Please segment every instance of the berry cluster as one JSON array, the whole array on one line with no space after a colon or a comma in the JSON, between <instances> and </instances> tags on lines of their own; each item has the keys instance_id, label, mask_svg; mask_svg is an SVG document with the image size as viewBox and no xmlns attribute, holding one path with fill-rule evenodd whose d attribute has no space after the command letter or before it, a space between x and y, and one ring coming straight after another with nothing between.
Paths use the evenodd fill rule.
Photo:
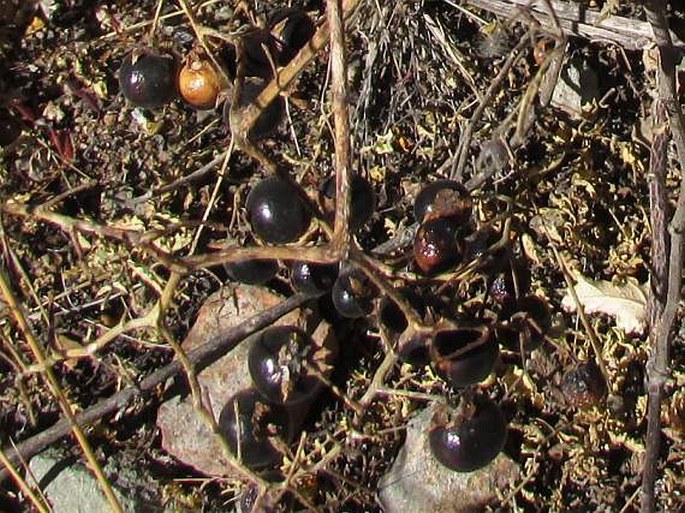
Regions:
<instances>
[{"instance_id":1,"label":"berry cluster","mask_svg":"<svg viewBox=\"0 0 685 513\"><path fill-rule=\"evenodd\" d=\"M511 256L511 240L503 245L501 236L493 232L489 224L477 222L472 212L473 199L467 190L457 182L442 180L428 184L416 197L414 210L420 222L413 246L413 257L407 268L417 270L393 298L370 272L351 261L338 264L320 264L301 261L290 264L290 280L293 290L311 294L329 294L339 318L358 322L384 333L400 360L417 367L429 364L435 373L454 389L464 392L458 409L444 407L435 415L429 435L431 448L439 462L455 470L470 471L485 465L499 453L506 437L506 422L499 406L473 388L489 377L499 360L500 346L512 351L525 353L539 347L551 326L551 312L544 299L530 293L530 276L523 258ZM247 208L255 235L264 243L292 242L304 233L310 220L304 207L298 204L295 186L281 178L271 176L254 188L248 197ZM477 310L461 309L442 297L440 290L465 268L469 268L486 282L485 297ZM350 225L356 230L364 226L375 207L371 186L364 180L356 176L351 182L352 205ZM227 264L229 275L239 281L262 283L275 276L279 268L275 261L259 260ZM272 385L274 391L282 393L283 383ZM265 401L275 399L262 390ZM248 273L240 272L248 266L253 269ZM310 382L308 390L317 389Z\"/></svg>"},{"instance_id":2,"label":"berry cluster","mask_svg":"<svg viewBox=\"0 0 685 513\"><path fill-rule=\"evenodd\" d=\"M319 296L329 294L338 321L347 321L375 329L386 341L390 354L417 368L427 364L450 386L462 393L458 409L443 405L434 416L429 435L431 449L440 463L456 471L471 471L488 464L500 451L506 439L506 422L500 407L476 388L491 375L500 357L500 347L525 353L539 347L551 326L551 313L544 299L530 293L530 277L524 259L514 255L511 233L494 228L498 223L483 222L474 211L474 198L463 184L450 180L439 180L426 185L415 198L414 215L418 225L407 267L384 273L366 256L328 264L299 261L290 263L290 279L293 290ZM277 67L286 65L309 40L316 28L306 13L296 9L283 9L270 14L266 28L253 28L242 34L236 45L224 44L211 58L200 48L189 53L179 67L177 58L148 49L135 50L124 60L119 75L122 92L131 103L146 108L160 107L178 95L196 109L213 109L223 103L224 123L235 132L234 111L253 103L273 77ZM219 422L233 452L247 466L258 471L275 467L285 447L293 441L311 404L318 395L334 363L337 348L319 346L303 331L294 327L275 327L265 330L252 344L248 363L254 387L235 395L224 407ZM319 186L317 201L312 201L305 191L284 172L274 172L250 189L245 206L253 238L264 245L296 244L313 231L313 218L325 225L333 221L336 197L336 181L331 176ZM353 172L349 178L349 233L358 234L372 217L377 207L372 184ZM224 266L230 279L251 284L266 284L279 273L278 261L262 258L230 262ZM247 137L251 141L269 134L284 114L283 100L279 97L263 109ZM456 290L473 285L464 276L476 277L485 284L483 297L471 307Z\"/></svg>"},{"instance_id":3,"label":"berry cluster","mask_svg":"<svg viewBox=\"0 0 685 513\"><path fill-rule=\"evenodd\" d=\"M255 99L269 80L274 77L275 67L287 65L315 32L315 25L305 12L296 8L282 8L270 13L266 28L252 27L233 43L224 41L212 56L207 55L204 47L198 47L189 52L182 60L174 55L161 53L155 49L144 47L133 50L124 60L119 71L119 82L122 93L134 105L146 108L160 108L178 96L191 107L201 110L214 109L224 101L224 113L227 123L231 104L230 98L232 86L237 74L238 54L242 56L243 63L242 76L251 78L243 82L238 103L246 105ZM265 134L279 121L283 110L282 101L276 100L266 109L254 130L257 136ZM240 53L236 46L240 46Z\"/></svg>"},{"instance_id":4,"label":"berry cluster","mask_svg":"<svg viewBox=\"0 0 685 513\"><path fill-rule=\"evenodd\" d=\"M233 452L242 463L255 471L276 466L281 460L283 447L292 442L305 417L310 406L322 390L323 384L322 379L328 378L337 355L337 347L330 337L319 344L302 330L293 326L274 326L263 331L253 340L248 355L248 365L253 387L241 391L232 397L223 408L219 418L219 426Z\"/></svg>"}]
</instances>

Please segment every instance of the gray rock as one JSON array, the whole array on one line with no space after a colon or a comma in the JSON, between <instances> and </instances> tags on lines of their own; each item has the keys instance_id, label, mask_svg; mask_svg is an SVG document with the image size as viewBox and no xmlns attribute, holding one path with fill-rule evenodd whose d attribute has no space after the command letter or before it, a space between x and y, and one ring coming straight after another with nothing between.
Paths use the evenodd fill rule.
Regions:
<instances>
[{"instance_id":1,"label":"gray rock","mask_svg":"<svg viewBox=\"0 0 685 513\"><path fill-rule=\"evenodd\" d=\"M570 115L574 117L581 117L583 113L583 107L591 104L595 101L599 101L600 97L600 91L599 78L597 74L588 64L580 59L572 59L566 63L559 76L553 92L552 101L552 105L565 111Z\"/></svg>"},{"instance_id":2,"label":"gray rock","mask_svg":"<svg viewBox=\"0 0 685 513\"><path fill-rule=\"evenodd\" d=\"M191 397L176 397L161 405L158 413L157 424L162 434L162 447L169 453L186 464L207 475L231 477L240 475L232 471L228 460L224 457L220 444L198 416L193 407ZM220 290L209 297L203 305L196 321L182 345L187 352L203 344L213 336L280 302L283 298L261 287L240 284ZM247 354L251 343L248 339L198 374L197 378L206 404L210 404L214 417L218 419L222 408L234 394L252 385L247 364ZM275 323L282 325L297 324L299 312L295 310ZM313 337L330 337L330 326L323 324L314 332Z\"/></svg>"},{"instance_id":3,"label":"gray rock","mask_svg":"<svg viewBox=\"0 0 685 513\"><path fill-rule=\"evenodd\" d=\"M50 503L54 513L110 513L111 509L96 479L85 467L71 459L65 459L54 456L49 451L33 457L28 465ZM113 486L113 490L125 512L137 512L146 510L138 503L136 497L130 496Z\"/></svg>"},{"instance_id":4,"label":"gray rock","mask_svg":"<svg viewBox=\"0 0 685 513\"><path fill-rule=\"evenodd\" d=\"M435 408L432 404L408 423L405 443L391 469L380 481L378 495L386 513L422 512L459 513L482 511L486 505L497 498L497 491L504 491L514 485L520 474L519 467L507 456L501 453L487 466L474 472L464 473L455 472L441 465L431 454L427 433Z\"/></svg>"}]
</instances>

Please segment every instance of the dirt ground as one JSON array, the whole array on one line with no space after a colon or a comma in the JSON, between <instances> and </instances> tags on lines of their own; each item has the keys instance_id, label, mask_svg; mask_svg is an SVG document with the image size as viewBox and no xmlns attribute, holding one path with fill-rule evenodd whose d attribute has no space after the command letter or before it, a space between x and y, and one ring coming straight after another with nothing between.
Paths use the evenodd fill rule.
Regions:
<instances>
[{"instance_id":1,"label":"dirt ground","mask_svg":"<svg viewBox=\"0 0 685 513\"><path fill-rule=\"evenodd\" d=\"M505 453L519 465L522 478L488 507L497 511L636 511L644 449L646 397L643 385L648 347L645 326L630 332L615 317L628 286L646 287L650 272L649 200L647 182L654 69L649 53L573 36L564 45L523 15L512 21L460 1L401 0L394 2L360 2L345 32L353 171L369 179L376 196L375 214L355 238L389 287L409 289L428 303L427 323L443 318L488 319L503 314L487 295L487 284L501 269L467 264L485 260L506 239L507 258L521 264L530 278L530 293L544 299L553 317L543 345L531 353L503 347L491 377L475 387L500 405L509 424ZM157 1L54 0L38 2L37 12L8 0L0 0L0 236L2 267L11 288L0 301L0 436L4 448L39 434L63 416L14 312L20 308L37 342L54 361L55 376L72 409L81 412L152 374L175 358L171 342L183 340L204 300L229 279L221 265L197 265L183 274L162 317L166 332L147 319L173 276L169 259L210 254L225 246L257 247L244 206L247 193L267 172L262 164L235 147L219 173L232 137L222 118L222 107L198 112L178 99L160 109L134 108L119 91L118 68L132 49L149 45L180 59L199 43L191 24L175 1L164 1L153 32ZM376 309L363 320L343 320L322 302L321 308L346 346L332 379L340 393L326 392L306 425L304 473L276 508L280 510L381 511L375 497L378 480L388 470L403 442L403 425L433 396L456 402L464 391L449 386L428 366L396 363L385 378L384 388L396 392L377 397L365 410L354 445L345 434L355 413L342 398L362 399L386 353ZM162 452L155 420L162 388L88 429L96 457L119 469L135 469L146 492L163 504L183 510L220 511L233 501L242 483L199 475ZM323 49L303 71L289 93L287 118L270 137L256 143L268 157L284 168L315 203L321 183L335 173L328 49ZM445 274L424 277L412 257L413 200L424 184L452 175L469 186L482 249ZM658 503L666 512L685 509L685 346L679 329L672 350L673 369L662 410L663 442L657 482ZM189 1L200 25L231 35L248 24L263 25L270 11L286 2L267 1L241 2ZM542 103L547 68L559 54L563 70L573 68L590 77L582 87L587 100L577 113ZM588 305L589 330L562 301L569 293L565 276L613 286L594 313ZM579 362L600 360L608 392L579 406L564 387ZM573 2L608 15L644 21L643 9L629 2ZM0 493L13 510L28 510L30 503L8 479ZM267 285L283 295L292 295L287 264L281 263L280 274ZM318 24L326 23L325 1L300 3ZM323 230L312 229L302 247L322 246L328 239ZM200 178L162 189L214 161ZM643 322L645 297L626 315ZM69 436L52 445L81 454ZM669 12L675 28L683 26L684 13ZM667 184L675 189L679 179L673 163ZM94 355L82 349L96 340L102 345Z\"/></svg>"}]
</instances>

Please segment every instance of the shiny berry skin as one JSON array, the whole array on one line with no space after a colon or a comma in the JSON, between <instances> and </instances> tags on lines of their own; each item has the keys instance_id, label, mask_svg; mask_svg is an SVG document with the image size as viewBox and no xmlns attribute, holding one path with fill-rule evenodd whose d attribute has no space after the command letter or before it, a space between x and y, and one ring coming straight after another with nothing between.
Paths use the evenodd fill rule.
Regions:
<instances>
[{"instance_id":1,"label":"shiny berry skin","mask_svg":"<svg viewBox=\"0 0 685 513\"><path fill-rule=\"evenodd\" d=\"M350 208L349 221L350 229L354 232L359 231L370 219L375 211L376 205L375 193L372 186L369 181L358 175L351 176L350 194L350 199L351 203ZM331 201L331 210L335 209L336 185L335 176L330 176L321 184L321 191L325 200Z\"/></svg>"},{"instance_id":2,"label":"shiny berry skin","mask_svg":"<svg viewBox=\"0 0 685 513\"><path fill-rule=\"evenodd\" d=\"M178 82L178 87L180 95L186 103L198 109L202 110L211 109L215 107L218 96L222 88L220 76L209 58L197 52L191 52L179 73Z\"/></svg>"},{"instance_id":3,"label":"shiny berry skin","mask_svg":"<svg viewBox=\"0 0 685 513\"><path fill-rule=\"evenodd\" d=\"M298 192L291 183L280 177L273 175L259 182L250 192L247 197L246 206L253 232L263 241L267 243L281 244L296 241L307 231L311 218L300 197Z\"/></svg>"},{"instance_id":4,"label":"shiny berry skin","mask_svg":"<svg viewBox=\"0 0 685 513\"><path fill-rule=\"evenodd\" d=\"M316 28L311 18L301 9L292 7L290 8L280 8L275 10L269 15L267 24L272 35L282 43L283 47L278 57L278 61L279 65L283 66L289 63L301 49L307 44L316 31Z\"/></svg>"},{"instance_id":5,"label":"shiny berry skin","mask_svg":"<svg viewBox=\"0 0 685 513\"><path fill-rule=\"evenodd\" d=\"M338 264L319 264L301 261L292 264L290 278L293 288L299 292L310 294L317 294L331 290L338 275Z\"/></svg>"},{"instance_id":6,"label":"shiny berry skin","mask_svg":"<svg viewBox=\"0 0 685 513\"><path fill-rule=\"evenodd\" d=\"M461 220L465 220L471 213L471 203L468 190L459 182L451 180L439 180L430 183L423 188L417 195L414 202L414 218L420 223L424 221L426 217L435 214L440 207L438 200L438 195L447 191L452 191L457 194L450 196L450 209L457 208L457 211L452 211L452 215L457 215Z\"/></svg>"},{"instance_id":7,"label":"shiny berry skin","mask_svg":"<svg viewBox=\"0 0 685 513\"><path fill-rule=\"evenodd\" d=\"M429 344L432 338L427 333L421 332L413 333L405 340L400 339L396 349L399 358L405 363L416 366L424 366L430 363Z\"/></svg>"},{"instance_id":8,"label":"shiny berry skin","mask_svg":"<svg viewBox=\"0 0 685 513\"><path fill-rule=\"evenodd\" d=\"M124 60L119 71L119 82L122 93L133 105L146 108L154 108L162 106L170 102L176 94L176 62L171 56L162 55L151 49L135 49Z\"/></svg>"},{"instance_id":9,"label":"shiny berry skin","mask_svg":"<svg viewBox=\"0 0 685 513\"><path fill-rule=\"evenodd\" d=\"M601 371L593 359L579 364L566 373L562 378L561 389L566 399L573 407L580 408L588 408L594 406L599 405L607 392L607 385Z\"/></svg>"},{"instance_id":10,"label":"shiny berry skin","mask_svg":"<svg viewBox=\"0 0 685 513\"><path fill-rule=\"evenodd\" d=\"M319 375L326 377L330 374L335 353L331 348L318 346L308 335L298 328L291 326L274 326L264 330L253 342L248 354L248 367L254 386L264 398L276 404L293 405L313 400L320 391L323 385Z\"/></svg>"},{"instance_id":11,"label":"shiny berry skin","mask_svg":"<svg viewBox=\"0 0 685 513\"><path fill-rule=\"evenodd\" d=\"M230 279L242 283L252 285L260 285L265 283L275 277L278 272L278 263L274 260L252 259L245 259L223 265Z\"/></svg>"},{"instance_id":12,"label":"shiny berry skin","mask_svg":"<svg viewBox=\"0 0 685 513\"><path fill-rule=\"evenodd\" d=\"M458 226L454 223L452 218L440 218L428 219L420 225L414 239L413 253L416 264L424 274L433 274L446 271L460 261L463 252L458 239Z\"/></svg>"},{"instance_id":13,"label":"shiny berry skin","mask_svg":"<svg viewBox=\"0 0 685 513\"><path fill-rule=\"evenodd\" d=\"M438 405L432 420L429 435L429 443L432 454L441 464L450 469L459 472L470 472L486 466L500 453L506 441L507 429L507 423L498 405L488 399L482 398L465 407L461 407L456 410L444 405Z\"/></svg>"},{"instance_id":14,"label":"shiny berry skin","mask_svg":"<svg viewBox=\"0 0 685 513\"><path fill-rule=\"evenodd\" d=\"M376 288L362 272L354 269L347 269L339 275L333 287L332 294L332 298L335 308L341 316L348 318L360 318L369 314L373 308L373 300L376 294Z\"/></svg>"},{"instance_id":15,"label":"shiny berry skin","mask_svg":"<svg viewBox=\"0 0 685 513\"><path fill-rule=\"evenodd\" d=\"M254 470L258 470L277 465L281 462L283 456L272 439L279 438L282 443L291 443L295 431L293 418L287 409L282 406L271 404L264 400L256 390L250 388L242 391L233 396L222 409L218 424L233 454L247 467Z\"/></svg>"},{"instance_id":16,"label":"shiny berry skin","mask_svg":"<svg viewBox=\"0 0 685 513\"><path fill-rule=\"evenodd\" d=\"M249 79L244 81L240 90L237 99L234 95L233 102L225 102L223 112L223 118L226 125L232 132L237 130L241 132L241 136L244 136L245 129L242 124L242 118L236 117L234 113L251 104L257 99L266 85L266 83L258 79ZM246 137L251 140L257 140L266 137L276 131L277 128L284 116L285 110L285 103L282 97L278 96L261 111Z\"/></svg>"},{"instance_id":17,"label":"shiny berry skin","mask_svg":"<svg viewBox=\"0 0 685 513\"><path fill-rule=\"evenodd\" d=\"M490 258L485 269L488 276L492 276L489 286L490 297L496 302L506 309L516 302L517 298L530 294L531 277L529 265L523 258L513 258L506 252L500 254L496 251Z\"/></svg>"},{"instance_id":18,"label":"shiny berry skin","mask_svg":"<svg viewBox=\"0 0 685 513\"><path fill-rule=\"evenodd\" d=\"M489 327L483 326L470 326L439 329L434 335L429 347L432 365L438 375L454 387L463 387L483 381L492 371L499 353L498 346Z\"/></svg>"}]
</instances>

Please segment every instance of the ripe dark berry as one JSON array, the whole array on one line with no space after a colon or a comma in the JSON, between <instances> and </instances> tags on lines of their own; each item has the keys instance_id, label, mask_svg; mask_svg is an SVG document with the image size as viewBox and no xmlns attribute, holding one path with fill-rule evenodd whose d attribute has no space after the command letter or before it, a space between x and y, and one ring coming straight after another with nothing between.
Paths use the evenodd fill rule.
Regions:
<instances>
[{"instance_id":1,"label":"ripe dark berry","mask_svg":"<svg viewBox=\"0 0 685 513\"><path fill-rule=\"evenodd\" d=\"M274 10L269 16L268 21L268 26L271 33L277 40L280 40L283 46L279 55L278 63L283 66L289 63L301 49L307 44L316 31L314 23L307 13L298 8L290 7L292 8L282 8Z\"/></svg>"},{"instance_id":2,"label":"ripe dark berry","mask_svg":"<svg viewBox=\"0 0 685 513\"><path fill-rule=\"evenodd\" d=\"M350 192L350 202L351 200L349 219L350 229L355 232L361 229L369 220L375 211L376 205L375 193L372 186L369 181L358 175L353 175L351 179ZM335 210L336 185L334 176L330 176L321 184L321 190L323 194L324 201L330 201L330 210Z\"/></svg>"},{"instance_id":3,"label":"ripe dark berry","mask_svg":"<svg viewBox=\"0 0 685 513\"><path fill-rule=\"evenodd\" d=\"M413 249L416 265L426 274L432 274L442 272L454 265L460 260L463 252L458 237L458 226L454 223L452 218L440 218L428 219L421 224L415 236Z\"/></svg>"},{"instance_id":4,"label":"ripe dark berry","mask_svg":"<svg viewBox=\"0 0 685 513\"><path fill-rule=\"evenodd\" d=\"M485 326L475 326L471 327L456 327L437 330L429 347L432 364L437 374L455 387L463 387L483 381L492 371L499 352L498 346L489 327Z\"/></svg>"},{"instance_id":5,"label":"ripe dark berry","mask_svg":"<svg viewBox=\"0 0 685 513\"><path fill-rule=\"evenodd\" d=\"M498 259L498 255L493 255L493 259L489 262L488 270L492 272L497 273L492 280L489 286L490 297L504 308L510 308L513 303L519 298L529 294L531 283L531 273L527 264L524 259L516 258L511 258L505 255ZM504 262L499 262L495 260L501 260Z\"/></svg>"},{"instance_id":6,"label":"ripe dark berry","mask_svg":"<svg viewBox=\"0 0 685 513\"><path fill-rule=\"evenodd\" d=\"M458 225L471 215L471 202L468 190L459 182L451 180L439 180L426 185L415 198L414 207L414 217L420 224L429 216L434 214L441 209L440 216L451 215L459 218ZM444 211L446 207L450 210L450 214ZM453 193L448 196L446 192Z\"/></svg>"},{"instance_id":7,"label":"ripe dark berry","mask_svg":"<svg viewBox=\"0 0 685 513\"><path fill-rule=\"evenodd\" d=\"M404 362L416 366L425 366L430 362L429 345L431 339L430 335L424 332L417 332L411 334L405 341L400 338L400 342L397 347L397 353L399 358Z\"/></svg>"},{"instance_id":8,"label":"ripe dark berry","mask_svg":"<svg viewBox=\"0 0 685 513\"><path fill-rule=\"evenodd\" d=\"M260 77L264 79L269 80L274 76L274 68L272 63L278 63L281 47L279 43L268 30L254 28L241 36L243 51L243 56L245 60L245 76L250 77Z\"/></svg>"},{"instance_id":9,"label":"ripe dark berry","mask_svg":"<svg viewBox=\"0 0 685 513\"><path fill-rule=\"evenodd\" d=\"M287 409L282 406L271 404L263 399L255 389L247 389L238 393L229 400L222 410L219 419L219 427L224 435L231 451L242 463L253 470L257 470L277 465L282 460L282 455L278 448L278 438L283 443L287 444L291 442L295 431L293 418Z\"/></svg>"},{"instance_id":10,"label":"ripe dark berry","mask_svg":"<svg viewBox=\"0 0 685 513\"><path fill-rule=\"evenodd\" d=\"M119 83L123 95L134 105L147 108L159 107L169 102L174 98L176 91L176 62L171 56L162 55L151 49L135 49L124 60L119 71Z\"/></svg>"},{"instance_id":11,"label":"ripe dark berry","mask_svg":"<svg viewBox=\"0 0 685 513\"><path fill-rule=\"evenodd\" d=\"M429 434L429 441L432 454L441 464L450 469L460 472L470 472L483 467L493 460L502 449L506 440L507 423L499 407L494 402L484 398L476 400L473 404L461 406L456 410L444 405L439 405L433 417Z\"/></svg>"},{"instance_id":12,"label":"ripe dark berry","mask_svg":"<svg viewBox=\"0 0 685 513\"><path fill-rule=\"evenodd\" d=\"M248 355L248 367L255 387L267 400L278 404L291 405L313 400L323 386L320 376L326 377L330 374L335 356L334 348L318 346L304 331L292 326L275 326L266 329L254 340Z\"/></svg>"},{"instance_id":13,"label":"ripe dark berry","mask_svg":"<svg viewBox=\"0 0 685 513\"><path fill-rule=\"evenodd\" d=\"M292 242L300 238L308 230L311 218L294 186L284 179L274 175L263 180L254 187L247 196L246 206L253 231L263 242L279 244Z\"/></svg>"},{"instance_id":14,"label":"ripe dark berry","mask_svg":"<svg viewBox=\"0 0 685 513\"><path fill-rule=\"evenodd\" d=\"M241 86L238 97L234 97L232 102L224 102L223 118L226 125L232 132L238 131L243 136L246 128L243 124L241 114L243 108L254 103L266 85L266 82L259 79L246 79ZM283 98L279 96L262 109L257 119L246 136L249 140L256 140L265 137L274 132L283 118L285 110L285 104Z\"/></svg>"},{"instance_id":15,"label":"ripe dark berry","mask_svg":"<svg viewBox=\"0 0 685 513\"><path fill-rule=\"evenodd\" d=\"M191 52L180 71L178 79L178 86L181 97L190 105L198 109L211 109L215 107L219 93L222 89L221 84L222 81L220 75L209 58L198 52Z\"/></svg>"},{"instance_id":16,"label":"ripe dark berry","mask_svg":"<svg viewBox=\"0 0 685 513\"><path fill-rule=\"evenodd\" d=\"M311 294L316 294L331 290L338 275L338 264L319 264L307 262L296 262L292 265L290 278L294 289L300 292Z\"/></svg>"},{"instance_id":17,"label":"ripe dark berry","mask_svg":"<svg viewBox=\"0 0 685 513\"><path fill-rule=\"evenodd\" d=\"M247 259L225 264L224 268L231 279L235 281L251 285L260 285L266 283L278 274L278 264L275 260L253 259Z\"/></svg>"},{"instance_id":18,"label":"ripe dark berry","mask_svg":"<svg viewBox=\"0 0 685 513\"><path fill-rule=\"evenodd\" d=\"M599 404L606 394L607 390L606 382L600 369L594 361L590 360L579 364L564 375L561 386L563 394L568 402L573 406L579 408L585 408L594 406Z\"/></svg>"},{"instance_id":19,"label":"ripe dark berry","mask_svg":"<svg viewBox=\"0 0 685 513\"><path fill-rule=\"evenodd\" d=\"M373 307L373 300L376 294L376 288L370 281L367 276L360 271L353 269L349 269L342 272L338 277L334 285L332 292L332 298L335 308L341 316L349 318L360 318L369 314Z\"/></svg>"}]
</instances>

